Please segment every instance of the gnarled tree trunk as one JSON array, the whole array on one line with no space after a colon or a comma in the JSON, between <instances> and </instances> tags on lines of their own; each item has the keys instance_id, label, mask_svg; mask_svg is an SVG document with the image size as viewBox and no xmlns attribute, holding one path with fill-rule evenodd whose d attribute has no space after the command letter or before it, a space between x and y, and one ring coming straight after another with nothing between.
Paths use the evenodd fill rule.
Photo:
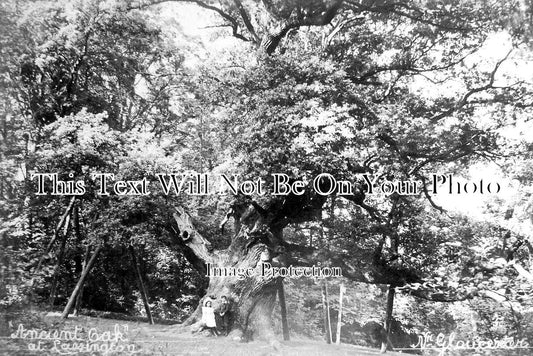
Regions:
<instances>
[{"instance_id":1,"label":"gnarled tree trunk","mask_svg":"<svg viewBox=\"0 0 533 356\"><path fill-rule=\"evenodd\" d=\"M174 218L178 226L180 236L185 244L206 266L206 272L212 275L217 272L222 274L253 269L254 273L243 276L234 275L226 276L211 276L205 297L215 298L215 307L222 296L226 296L231 302L231 315L233 323L234 334L241 334L246 339L257 338L270 339L274 338L271 322L271 315L275 305L279 284L278 278L267 275L261 275L261 264L266 261L274 266L283 266L284 254L283 242L281 238L281 230L275 228L269 224L270 220L252 205L244 204L239 207L234 207L230 215L235 219L236 233L231 242L230 246L225 250L213 252L210 243L194 228L190 216L182 209L177 208ZM202 302L198 308L184 324L189 325L196 323L201 319L201 310Z\"/></svg>"}]
</instances>

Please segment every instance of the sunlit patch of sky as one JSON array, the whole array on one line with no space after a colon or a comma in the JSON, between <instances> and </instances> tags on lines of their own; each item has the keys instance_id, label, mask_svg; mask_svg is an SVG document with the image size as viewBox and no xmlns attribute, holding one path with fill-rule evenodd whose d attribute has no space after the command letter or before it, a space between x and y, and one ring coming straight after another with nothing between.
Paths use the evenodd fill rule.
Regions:
<instances>
[{"instance_id":1,"label":"sunlit patch of sky","mask_svg":"<svg viewBox=\"0 0 533 356\"><path fill-rule=\"evenodd\" d=\"M458 181L475 183L479 184L481 179L486 184L490 182L498 182L501 186L501 191L495 195L474 193L470 194L440 194L435 197L435 201L447 210L459 212L483 220L491 220L491 215L486 213L486 205L497 196L506 204L511 204L520 193L518 183L510 178L497 164L487 162L474 164L463 177L456 177ZM498 32L489 36L483 46L475 53L465 59L464 64L467 68L476 69L480 71L490 73L498 61L504 58L511 48L511 38L507 32ZM522 81L528 85L533 85L533 62L531 58L522 57L519 49L514 49L507 61L503 62L495 77L494 86L507 86ZM435 84L420 75L412 84L411 89L422 97L431 100L444 95L453 98L457 98L464 94L467 89L462 82L454 78L449 78L443 83ZM499 129L499 133L507 140L528 142L533 143L533 121L526 117L520 117L515 120L510 120L516 125L507 125ZM489 115L488 110L481 108L476 111L476 121L480 127L488 127L494 123ZM453 125L458 123L458 118L453 118L446 119L448 124ZM445 79L443 78L430 78L434 79ZM529 222L525 222L528 227ZM505 113L511 115L514 113Z\"/></svg>"},{"instance_id":2,"label":"sunlit patch of sky","mask_svg":"<svg viewBox=\"0 0 533 356\"><path fill-rule=\"evenodd\" d=\"M213 12L199 7L193 4L168 2L160 4L156 9L161 20L170 25L163 31L171 31L174 26L174 43L179 47L190 47L194 44L195 50L193 56L191 51L185 58L184 67L193 68L197 66L207 59L209 53L234 48L243 42L231 36L231 30L222 19ZM221 35L221 31L225 31L225 35Z\"/></svg>"},{"instance_id":3,"label":"sunlit patch of sky","mask_svg":"<svg viewBox=\"0 0 533 356\"><path fill-rule=\"evenodd\" d=\"M475 70L480 72L491 73L496 63L505 57L512 47L510 34L502 31L489 35L484 43L479 50L464 59L463 64L466 70ZM411 85L411 90L415 92L423 98L434 99L441 96L454 97L458 95L464 94L467 89L462 81L446 73L426 73L426 76L417 76ZM517 54L521 49L514 49L509 58L500 67L495 78L494 86L507 86L522 81L533 84L533 63L531 58L523 58ZM477 96L483 96L482 92ZM487 84L489 79L487 76Z\"/></svg>"},{"instance_id":4,"label":"sunlit patch of sky","mask_svg":"<svg viewBox=\"0 0 533 356\"><path fill-rule=\"evenodd\" d=\"M487 202L497 196L501 198L509 198L515 194L517 188L515 184L503 174L500 167L492 163L479 163L472 165L465 176L452 176L453 183L451 195L449 192L449 181L443 184L438 194L434 196L435 202L448 210L456 211L480 218L484 216L483 211ZM500 184L501 189L499 193L488 193L486 187L491 182L491 188L495 187L496 183ZM483 184L484 186L484 194L479 192ZM477 187L477 192L472 192L474 185ZM470 191L465 194L464 189L466 183L466 189ZM446 172L439 172L439 174L446 174ZM460 189L456 188L459 183Z\"/></svg>"},{"instance_id":5,"label":"sunlit patch of sky","mask_svg":"<svg viewBox=\"0 0 533 356\"><path fill-rule=\"evenodd\" d=\"M469 194L447 194L447 191L443 194L434 195L434 201L448 211L460 213L471 217L479 221L485 221L492 224L497 224L505 227L516 233L526 236L533 237L533 222L531 218L528 204L524 200L524 187L521 187L519 182L508 177L496 163L480 163L471 166L468 172L468 176L460 177L454 177L456 181L461 183L470 182L470 187L474 184L480 185L482 179L485 186L489 183L499 183L501 188L501 192L494 194L489 194L485 189L484 194L475 193ZM514 212L510 218L506 217L505 211L512 208ZM497 206L498 211L494 212L488 206ZM529 193L533 193L533 189L529 188Z\"/></svg>"}]
</instances>

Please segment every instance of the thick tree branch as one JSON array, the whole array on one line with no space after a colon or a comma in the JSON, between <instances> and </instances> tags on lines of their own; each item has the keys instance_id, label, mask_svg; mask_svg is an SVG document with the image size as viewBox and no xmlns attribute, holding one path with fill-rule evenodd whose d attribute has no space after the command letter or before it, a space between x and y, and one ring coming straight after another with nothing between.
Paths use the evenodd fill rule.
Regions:
<instances>
[{"instance_id":1,"label":"thick tree branch","mask_svg":"<svg viewBox=\"0 0 533 356\"><path fill-rule=\"evenodd\" d=\"M424 73L428 73L442 71L449 69L457 65L476 52L480 48L476 48L468 52L458 58L451 60L446 64L427 67L417 67L415 60L408 63L404 62L397 63L393 63L389 65L379 66L370 69L358 76L351 76L350 78L354 83L363 84L376 83L374 82L369 82L369 79L381 73L394 71L398 71L415 74L424 75ZM422 56L416 59L416 60L420 60Z\"/></svg>"},{"instance_id":2,"label":"thick tree branch","mask_svg":"<svg viewBox=\"0 0 533 356\"><path fill-rule=\"evenodd\" d=\"M297 3L292 6L288 5L282 15L277 6L268 1L263 1L268 11L275 17L281 20L282 23L277 30L270 34L265 35L261 43L261 48L269 55L273 53L277 48L282 40L290 30L299 28L305 26L324 26L330 23L337 14L343 3L343 0L336 0L332 1L324 1L304 3ZM304 8L303 4L307 5Z\"/></svg>"},{"instance_id":3,"label":"thick tree branch","mask_svg":"<svg viewBox=\"0 0 533 356\"><path fill-rule=\"evenodd\" d=\"M194 0L188 0L191 2L196 4L201 7L215 12L219 14L222 18L226 20L231 24L233 36L244 41L250 41L250 39L242 35L239 31L239 24L237 20L221 9L214 6L208 4L202 1ZM174 1L181 1L179 0L171 0Z\"/></svg>"},{"instance_id":4,"label":"thick tree branch","mask_svg":"<svg viewBox=\"0 0 533 356\"><path fill-rule=\"evenodd\" d=\"M462 18L458 18L452 14L448 16L444 13L433 16L438 20L431 19L423 10L419 8L400 1L396 2L383 2L378 5L366 5L359 1L346 1L346 7L358 13L365 12L383 14L395 14L401 17L407 18L413 21L429 25L441 30L453 32L467 32L475 29L466 22L462 24L454 24L448 20L462 21Z\"/></svg>"},{"instance_id":5,"label":"thick tree branch","mask_svg":"<svg viewBox=\"0 0 533 356\"><path fill-rule=\"evenodd\" d=\"M285 246L287 252L292 252L306 254L312 254L316 252L318 250L315 248L310 246L306 246L302 245L285 242L284 243L284 248Z\"/></svg>"},{"instance_id":6,"label":"thick tree branch","mask_svg":"<svg viewBox=\"0 0 533 356\"><path fill-rule=\"evenodd\" d=\"M441 302L450 303L454 302L463 301L474 298L477 294L465 292L458 292L454 290L448 289L442 289L440 290L433 287L426 288L423 283L420 287L405 286L405 287L398 289L406 294L422 299L435 302Z\"/></svg>"},{"instance_id":7,"label":"thick tree branch","mask_svg":"<svg viewBox=\"0 0 533 356\"><path fill-rule=\"evenodd\" d=\"M211 5L204 1L194 0L156 0L144 2L142 0L127 7L127 10L143 9L151 6L164 3L171 2L192 3L198 6L214 12L227 21L229 25L232 29L232 35L237 38L241 40L248 42L252 40L244 36L240 31L239 33L240 27L238 20L227 12L222 9L215 6ZM244 19L242 20L246 23Z\"/></svg>"},{"instance_id":8,"label":"thick tree branch","mask_svg":"<svg viewBox=\"0 0 533 356\"><path fill-rule=\"evenodd\" d=\"M433 122L436 122L446 117L447 117L463 108L469 101L467 100L473 95L485 91L489 89L494 88L495 77L498 70L503 62L507 60L513 49L510 49L507 53L502 59L497 62L493 70L489 75L489 80L487 84L479 87L473 88L467 91L457 103L449 109L442 112L429 119Z\"/></svg>"},{"instance_id":9,"label":"thick tree branch","mask_svg":"<svg viewBox=\"0 0 533 356\"><path fill-rule=\"evenodd\" d=\"M195 257L187 251L185 251L186 256L198 269L199 261L203 263L212 262L215 257L212 252L212 244L197 231L192 222L192 219L188 213L181 207L177 207L172 215L177 226L177 229L172 228L179 238L183 245L187 246Z\"/></svg>"},{"instance_id":10,"label":"thick tree branch","mask_svg":"<svg viewBox=\"0 0 533 356\"><path fill-rule=\"evenodd\" d=\"M424 195L432 207L442 213L446 213L446 210L442 207L435 203L429 192L427 188L427 184L425 178L417 174L417 178L422 182L422 187Z\"/></svg>"},{"instance_id":11,"label":"thick tree branch","mask_svg":"<svg viewBox=\"0 0 533 356\"><path fill-rule=\"evenodd\" d=\"M239 0L233 0L234 4L235 4L244 23L248 31L251 35L252 36L255 43L259 43L260 39L256 32L254 27L250 20L250 18L248 14L241 1Z\"/></svg>"}]
</instances>

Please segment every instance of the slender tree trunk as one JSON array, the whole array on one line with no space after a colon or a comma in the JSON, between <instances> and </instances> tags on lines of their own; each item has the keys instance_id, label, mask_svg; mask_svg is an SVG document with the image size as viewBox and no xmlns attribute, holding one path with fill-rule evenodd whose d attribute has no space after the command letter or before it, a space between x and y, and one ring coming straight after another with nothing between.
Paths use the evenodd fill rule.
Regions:
<instances>
[{"instance_id":1,"label":"slender tree trunk","mask_svg":"<svg viewBox=\"0 0 533 356\"><path fill-rule=\"evenodd\" d=\"M281 278L279 281L279 286L278 293L280 305L283 334L283 339L286 341L290 340L289 329L288 325L287 316L286 304L284 288L283 281Z\"/></svg>"},{"instance_id":2,"label":"slender tree trunk","mask_svg":"<svg viewBox=\"0 0 533 356\"><path fill-rule=\"evenodd\" d=\"M329 299L327 287L327 282L325 279L322 284L322 296L324 315L324 327L326 335L326 342L330 345L332 341L331 330L330 318L329 307Z\"/></svg>"},{"instance_id":3,"label":"slender tree trunk","mask_svg":"<svg viewBox=\"0 0 533 356\"><path fill-rule=\"evenodd\" d=\"M81 200L79 205L78 203L74 208L74 216L73 218L74 232L78 246L81 248L82 239L81 222L80 218ZM87 245L84 253L83 260L77 253L76 258L76 272L81 274L88 262L89 256L89 248ZM77 296L74 309L74 315L77 316L81 308L83 293L84 288L82 287Z\"/></svg>"},{"instance_id":4,"label":"slender tree trunk","mask_svg":"<svg viewBox=\"0 0 533 356\"><path fill-rule=\"evenodd\" d=\"M66 209L54 231L54 235L48 244L36 268L35 273L39 272L43 262L46 257L51 250L60 233L61 229L66 221L72 210L77 196L73 196L70 201Z\"/></svg>"},{"instance_id":5,"label":"slender tree trunk","mask_svg":"<svg viewBox=\"0 0 533 356\"><path fill-rule=\"evenodd\" d=\"M384 334L382 340L381 352L384 353L388 350L392 350L392 344L390 341L390 335L392 320L393 309L394 303L395 288L393 286L389 286L387 298L386 317L385 316Z\"/></svg>"},{"instance_id":6,"label":"slender tree trunk","mask_svg":"<svg viewBox=\"0 0 533 356\"><path fill-rule=\"evenodd\" d=\"M319 231L321 247L329 252L330 250L330 242L334 237L332 228L334 224L334 215L335 197L333 196L330 203L328 221L325 222L327 227L323 226L325 225L323 213L320 214L320 218L321 222ZM332 341L332 335L330 322L329 301L328 293L327 288L327 280L323 280L322 285L322 294L324 313L324 324L326 336L326 340L329 345Z\"/></svg>"},{"instance_id":7,"label":"slender tree trunk","mask_svg":"<svg viewBox=\"0 0 533 356\"><path fill-rule=\"evenodd\" d=\"M61 218L54 232L54 235L52 239L47 246L45 254L46 253L48 253L51 249L54 243L57 239L60 231L63 226L67 220L74 206L74 204L76 200L76 196L73 196L70 201L68 206Z\"/></svg>"},{"instance_id":8,"label":"slender tree trunk","mask_svg":"<svg viewBox=\"0 0 533 356\"><path fill-rule=\"evenodd\" d=\"M329 339L329 343L332 343L332 338L331 317L329 299L329 294L327 280L326 278L325 283L326 303L327 309L326 307L327 317L327 322Z\"/></svg>"},{"instance_id":9,"label":"slender tree trunk","mask_svg":"<svg viewBox=\"0 0 533 356\"><path fill-rule=\"evenodd\" d=\"M342 317L343 299L343 295L345 291L345 287L343 283L342 283L340 287L339 303L338 320L337 324L336 341L336 345L340 345L341 328L342 324Z\"/></svg>"},{"instance_id":10,"label":"slender tree trunk","mask_svg":"<svg viewBox=\"0 0 533 356\"><path fill-rule=\"evenodd\" d=\"M76 297L76 300L74 309L74 314L76 317L81 309L83 297L84 289L85 285L82 285ZM85 248L85 251L82 265L82 269L80 273L84 273L83 272L88 264L90 256L90 247L88 244Z\"/></svg>"},{"instance_id":11,"label":"slender tree trunk","mask_svg":"<svg viewBox=\"0 0 533 356\"><path fill-rule=\"evenodd\" d=\"M68 235L70 224L70 215L66 221L63 235L59 252L57 258L56 266L55 266L53 274L50 295L49 302L50 308L54 308L53 307L55 300L57 288L59 271L63 261L66 245L68 239Z\"/></svg>"},{"instance_id":12,"label":"slender tree trunk","mask_svg":"<svg viewBox=\"0 0 533 356\"><path fill-rule=\"evenodd\" d=\"M84 290L84 286L82 286L76 297L73 315L76 316L78 316L81 310L83 297Z\"/></svg>"},{"instance_id":13,"label":"slender tree trunk","mask_svg":"<svg viewBox=\"0 0 533 356\"><path fill-rule=\"evenodd\" d=\"M154 322L148 301L148 294L143 281L142 275L138 261L133 247L130 245L129 249L132 259L133 264L134 264L141 296L150 325L155 323Z\"/></svg>"},{"instance_id":14,"label":"slender tree trunk","mask_svg":"<svg viewBox=\"0 0 533 356\"><path fill-rule=\"evenodd\" d=\"M77 296L83 287L87 277L95 262L102 248L101 244L97 246L97 247L83 271L77 284L72 293L62 314L62 318L64 319L68 318L69 313L73 306L75 302Z\"/></svg>"}]
</instances>

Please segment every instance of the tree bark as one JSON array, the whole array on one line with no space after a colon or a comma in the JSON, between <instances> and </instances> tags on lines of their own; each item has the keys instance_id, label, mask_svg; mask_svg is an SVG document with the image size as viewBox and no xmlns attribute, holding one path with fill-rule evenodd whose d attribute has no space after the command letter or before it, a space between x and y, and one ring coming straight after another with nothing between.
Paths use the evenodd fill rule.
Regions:
<instances>
[{"instance_id":1,"label":"tree bark","mask_svg":"<svg viewBox=\"0 0 533 356\"><path fill-rule=\"evenodd\" d=\"M273 266L286 266L286 261L281 234L281 230L270 224L260 212L260 208L247 203L237 206L234 217L240 228L234 235L228 249L212 252L210 243L195 229L191 217L182 209L177 209L174 217L177 227L176 231L179 237L179 243L183 243L204 265L206 276L210 277L206 295L215 299L214 308L218 309L220 297L226 296L231 304L231 318L234 322L233 335L237 334L245 340L259 338L271 341L275 339L271 317L276 301L279 289L279 278L268 274L260 275L262 263L269 263ZM252 274L239 277L239 275L215 276L217 269L227 271L254 269ZM201 308L203 304L204 298L195 312L183 324L190 325L194 328L201 317Z\"/></svg>"},{"instance_id":2,"label":"tree bark","mask_svg":"<svg viewBox=\"0 0 533 356\"><path fill-rule=\"evenodd\" d=\"M144 305L148 320L150 324L154 324L154 322L151 311L148 301L148 294L143 281L142 275L138 261L133 247L131 245L129 248L132 259L132 262L134 265L136 273L142 300Z\"/></svg>"},{"instance_id":3,"label":"tree bark","mask_svg":"<svg viewBox=\"0 0 533 356\"><path fill-rule=\"evenodd\" d=\"M64 319L68 318L69 313L73 306L77 296L80 291L83 287L87 277L95 262L102 248L101 244L97 246L97 247L83 271L78 282L71 295L63 312L61 317Z\"/></svg>"}]
</instances>

